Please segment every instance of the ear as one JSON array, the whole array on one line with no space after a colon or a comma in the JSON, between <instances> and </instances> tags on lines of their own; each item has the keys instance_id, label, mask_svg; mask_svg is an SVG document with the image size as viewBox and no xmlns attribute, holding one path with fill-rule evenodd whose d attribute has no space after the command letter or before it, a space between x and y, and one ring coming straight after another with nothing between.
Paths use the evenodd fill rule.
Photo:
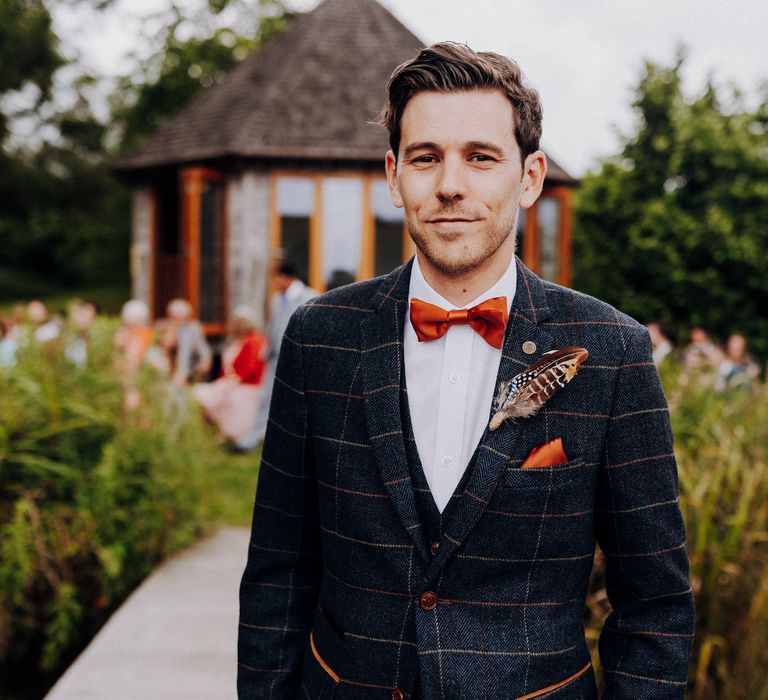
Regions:
<instances>
[{"instance_id":1,"label":"ear","mask_svg":"<svg viewBox=\"0 0 768 700\"><path fill-rule=\"evenodd\" d=\"M403 208L403 200L400 191L397 176L397 162L393 151L389 150L386 154L385 159L385 167L390 195L394 206L399 208Z\"/></svg>"},{"instance_id":2,"label":"ear","mask_svg":"<svg viewBox=\"0 0 768 700\"><path fill-rule=\"evenodd\" d=\"M520 201L520 206L527 209L533 205L541 194L547 170L547 163L545 154L541 150L537 150L526 157L524 164L524 168Z\"/></svg>"}]
</instances>

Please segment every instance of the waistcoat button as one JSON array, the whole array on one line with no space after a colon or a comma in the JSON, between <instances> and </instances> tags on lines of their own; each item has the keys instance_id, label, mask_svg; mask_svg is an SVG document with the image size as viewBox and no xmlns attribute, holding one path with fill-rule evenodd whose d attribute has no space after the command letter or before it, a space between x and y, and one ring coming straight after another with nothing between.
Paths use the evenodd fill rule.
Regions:
<instances>
[{"instance_id":1,"label":"waistcoat button","mask_svg":"<svg viewBox=\"0 0 768 700\"><path fill-rule=\"evenodd\" d=\"M399 688L394 688L391 694L391 696L392 700L404 700L405 695L403 691Z\"/></svg>"},{"instance_id":2,"label":"waistcoat button","mask_svg":"<svg viewBox=\"0 0 768 700\"><path fill-rule=\"evenodd\" d=\"M428 611L432 610L436 607L438 602L438 598L437 594L431 591L426 591L420 596L419 603L420 607L424 610Z\"/></svg>"},{"instance_id":3,"label":"waistcoat button","mask_svg":"<svg viewBox=\"0 0 768 700\"><path fill-rule=\"evenodd\" d=\"M435 541L431 543L430 548L431 553L433 556L436 555L440 545L440 542L436 541Z\"/></svg>"}]
</instances>

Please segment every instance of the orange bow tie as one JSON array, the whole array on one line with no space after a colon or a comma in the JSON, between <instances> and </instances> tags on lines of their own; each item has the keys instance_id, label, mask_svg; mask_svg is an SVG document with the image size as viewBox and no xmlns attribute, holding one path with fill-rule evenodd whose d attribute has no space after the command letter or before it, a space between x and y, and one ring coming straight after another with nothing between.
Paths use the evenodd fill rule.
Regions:
<instances>
[{"instance_id":1,"label":"orange bow tie","mask_svg":"<svg viewBox=\"0 0 768 700\"><path fill-rule=\"evenodd\" d=\"M492 346L498 349L502 348L508 313L506 297L502 296L489 299L469 309L448 310L412 297L410 304L410 320L420 342L435 340L443 336L453 324L468 324Z\"/></svg>"}]
</instances>

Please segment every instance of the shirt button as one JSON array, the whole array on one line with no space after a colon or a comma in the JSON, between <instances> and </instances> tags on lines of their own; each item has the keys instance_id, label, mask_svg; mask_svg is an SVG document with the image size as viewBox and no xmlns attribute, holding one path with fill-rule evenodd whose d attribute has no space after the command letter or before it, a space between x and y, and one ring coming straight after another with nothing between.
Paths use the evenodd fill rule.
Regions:
<instances>
[{"instance_id":1,"label":"shirt button","mask_svg":"<svg viewBox=\"0 0 768 700\"><path fill-rule=\"evenodd\" d=\"M427 591L422 593L419 600L419 604L422 609L427 611L431 611L436 607L438 602L438 598L437 594L431 591Z\"/></svg>"},{"instance_id":2,"label":"shirt button","mask_svg":"<svg viewBox=\"0 0 768 700\"><path fill-rule=\"evenodd\" d=\"M447 455L441 458L441 463L444 465L449 465L452 463L453 459L452 457Z\"/></svg>"},{"instance_id":3,"label":"shirt button","mask_svg":"<svg viewBox=\"0 0 768 700\"><path fill-rule=\"evenodd\" d=\"M394 688L391 694L391 696L392 700L404 700L405 696L403 691L399 688Z\"/></svg>"},{"instance_id":4,"label":"shirt button","mask_svg":"<svg viewBox=\"0 0 768 700\"><path fill-rule=\"evenodd\" d=\"M461 377L460 373L456 372L454 372L450 375L449 379L451 383L455 384L460 382L461 381Z\"/></svg>"}]
</instances>

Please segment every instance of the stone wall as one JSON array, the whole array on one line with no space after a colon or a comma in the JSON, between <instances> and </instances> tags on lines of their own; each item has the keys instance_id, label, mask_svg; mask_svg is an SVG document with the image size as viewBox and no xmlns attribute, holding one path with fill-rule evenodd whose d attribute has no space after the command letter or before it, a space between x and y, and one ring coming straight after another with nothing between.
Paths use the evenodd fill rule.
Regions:
<instances>
[{"instance_id":1,"label":"stone wall","mask_svg":"<svg viewBox=\"0 0 768 700\"><path fill-rule=\"evenodd\" d=\"M228 282L230 309L241 304L252 306L255 310L260 327L264 328L265 322L270 260L269 219L269 177L267 173L250 170L229 180L227 205L229 226L228 255Z\"/></svg>"}]
</instances>

